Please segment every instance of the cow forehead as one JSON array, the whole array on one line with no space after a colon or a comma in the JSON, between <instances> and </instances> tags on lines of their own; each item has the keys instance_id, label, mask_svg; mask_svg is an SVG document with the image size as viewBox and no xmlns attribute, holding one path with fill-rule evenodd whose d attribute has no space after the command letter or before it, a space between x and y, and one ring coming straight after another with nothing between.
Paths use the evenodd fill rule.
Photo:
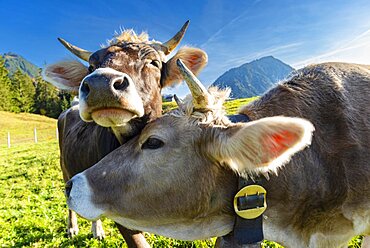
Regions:
<instances>
[{"instance_id":1,"label":"cow forehead","mask_svg":"<svg viewBox=\"0 0 370 248\"><path fill-rule=\"evenodd\" d=\"M166 142L166 141L170 142L171 141L178 142L183 141L188 139L193 139L197 137L202 131L202 127L195 122L184 116L180 117L169 115L165 115L150 123L145 127L141 133L140 137L139 142L144 142L148 138L152 136L162 139Z\"/></svg>"},{"instance_id":2,"label":"cow forehead","mask_svg":"<svg viewBox=\"0 0 370 248\"><path fill-rule=\"evenodd\" d=\"M149 55L151 59L155 59L163 61L164 60L164 56L162 52L159 52L151 46L147 44L141 43L124 43L120 44L110 45L109 47L103 48L95 52L90 56L89 63L92 64L101 64L106 60L112 57L117 57L118 55L121 59L126 60L130 60L135 61L144 59Z\"/></svg>"}]
</instances>

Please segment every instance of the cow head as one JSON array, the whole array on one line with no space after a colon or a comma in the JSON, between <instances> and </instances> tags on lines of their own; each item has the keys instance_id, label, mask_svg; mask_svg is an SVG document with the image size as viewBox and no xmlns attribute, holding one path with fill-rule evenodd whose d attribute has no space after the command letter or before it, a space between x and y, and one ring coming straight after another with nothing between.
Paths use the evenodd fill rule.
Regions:
<instances>
[{"instance_id":1,"label":"cow head","mask_svg":"<svg viewBox=\"0 0 370 248\"><path fill-rule=\"evenodd\" d=\"M188 26L187 21L178 33L171 39L163 44L156 41L150 41L146 32L138 35L131 30L124 31L109 42L109 46L101 49L93 53L79 48L62 39L58 40L69 50L83 60L88 62L90 66L86 66L78 61L65 61L47 66L43 72L44 78L58 87L70 91L79 92L80 105L79 109L81 118L85 121L94 121L101 126L110 127L122 126L135 117L148 116L149 120L161 114L161 89L180 81L182 78L175 61L180 58L197 74L207 63L207 54L200 49L185 47L180 49L171 59L167 60L166 56L179 44Z\"/></svg>"},{"instance_id":2,"label":"cow head","mask_svg":"<svg viewBox=\"0 0 370 248\"><path fill-rule=\"evenodd\" d=\"M234 219L231 202L236 191L237 175L265 173L276 170L290 159L292 155L310 144L313 130L312 124L305 119L284 117L271 117L245 123L231 124L225 115L222 105L229 92L214 89L206 90L185 66L178 62L193 96L183 103L178 110L169 113L148 124L140 134L108 155L94 166L77 175L68 182L66 190L69 207L86 218L93 219L106 216L125 226L179 239L192 240L224 235L232 230Z\"/></svg>"}]
</instances>

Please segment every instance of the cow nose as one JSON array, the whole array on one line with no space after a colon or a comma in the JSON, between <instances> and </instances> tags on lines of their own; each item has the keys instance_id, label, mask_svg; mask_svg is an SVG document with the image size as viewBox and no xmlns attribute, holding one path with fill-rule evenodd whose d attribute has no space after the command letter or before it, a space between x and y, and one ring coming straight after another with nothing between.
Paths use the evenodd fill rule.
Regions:
<instances>
[{"instance_id":1,"label":"cow nose","mask_svg":"<svg viewBox=\"0 0 370 248\"><path fill-rule=\"evenodd\" d=\"M89 83L88 85L88 80L85 79L81 84L80 89L81 93L85 94L87 96L89 94L90 90Z\"/></svg>"},{"instance_id":2,"label":"cow nose","mask_svg":"<svg viewBox=\"0 0 370 248\"><path fill-rule=\"evenodd\" d=\"M119 76L121 77L114 78L112 81L113 86L114 90L119 91L124 91L129 85L129 79L125 76Z\"/></svg>"},{"instance_id":3,"label":"cow nose","mask_svg":"<svg viewBox=\"0 0 370 248\"><path fill-rule=\"evenodd\" d=\"M103 73L92 74L84 78L81 84L80 89L81 97L85 97L100 98L105 95L106 96L115 96L120 95L129 87L130 83L130 79L128 75L121 73L120 75L108 73L103 74Z\"/></svg>"},{"instance_id":4,"label":"cow nose","mask_svg":"<svg viewBox=\"0 0 370 248\"><path fill-rule=\"evenodd\" d=\"M65 190L65 194L67 198L69 198L72 188L73 185L72 180L70 180L66 183Z\"/></svg>"}]
</instances>

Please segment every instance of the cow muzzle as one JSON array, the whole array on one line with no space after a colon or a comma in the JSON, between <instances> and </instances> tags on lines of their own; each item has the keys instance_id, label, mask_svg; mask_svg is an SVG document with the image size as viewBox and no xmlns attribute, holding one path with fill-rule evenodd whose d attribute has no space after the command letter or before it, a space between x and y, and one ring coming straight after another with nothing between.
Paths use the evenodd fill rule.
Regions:
<instances>
[{"instance_id":1,"label":"cow muzzle","mask_svg":"<svg viewBox=\"0 0 370 248\"><path fill-rule=\"evenodd\" d=\"M104 211L96 206L92 201L92 197L93 193L89 184L84 174L83 173L79 173L66 183L65 192L67 199L67 204L69 208L77 213L84 218L91 220L95 220L99 219L102 215Z\"/></svg>"},{"instance_id":2,"label":"cow muzzle","mask_svg":"<svg viewBox=\"0 0 370 248\"><path fill-rule=\"evenodd\" d=\"M110 127L120 126L124 125L133 118L144 116L144 109L142 100L137 91L134 83L130 76L126 74L110 68L99 68L84 78L81 83L79 91L80 101L80 107L79 109L81 118L85 121L94 121L101 126Z\"/></svg>"}]
</instances>

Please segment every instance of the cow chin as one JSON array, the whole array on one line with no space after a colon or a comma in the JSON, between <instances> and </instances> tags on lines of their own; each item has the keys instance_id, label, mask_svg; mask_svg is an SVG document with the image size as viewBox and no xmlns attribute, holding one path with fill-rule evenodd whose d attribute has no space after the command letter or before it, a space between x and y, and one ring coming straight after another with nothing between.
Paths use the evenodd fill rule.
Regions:
<instances>
[{"instance_id":1,"label":"cow chin","mask_svg":"<svg viewBox=\"0 0 370 248\"><path fill-rule=\"evenodd\" d=\"M137 114L131 111L115 108L108 108L106 109L102 109L92 112L91 116L92 120L98 124L99 125L105 127L113 127L122 126L126 124L132 119L138 117L142 117Z\"/></svg>"}]
</instances>

